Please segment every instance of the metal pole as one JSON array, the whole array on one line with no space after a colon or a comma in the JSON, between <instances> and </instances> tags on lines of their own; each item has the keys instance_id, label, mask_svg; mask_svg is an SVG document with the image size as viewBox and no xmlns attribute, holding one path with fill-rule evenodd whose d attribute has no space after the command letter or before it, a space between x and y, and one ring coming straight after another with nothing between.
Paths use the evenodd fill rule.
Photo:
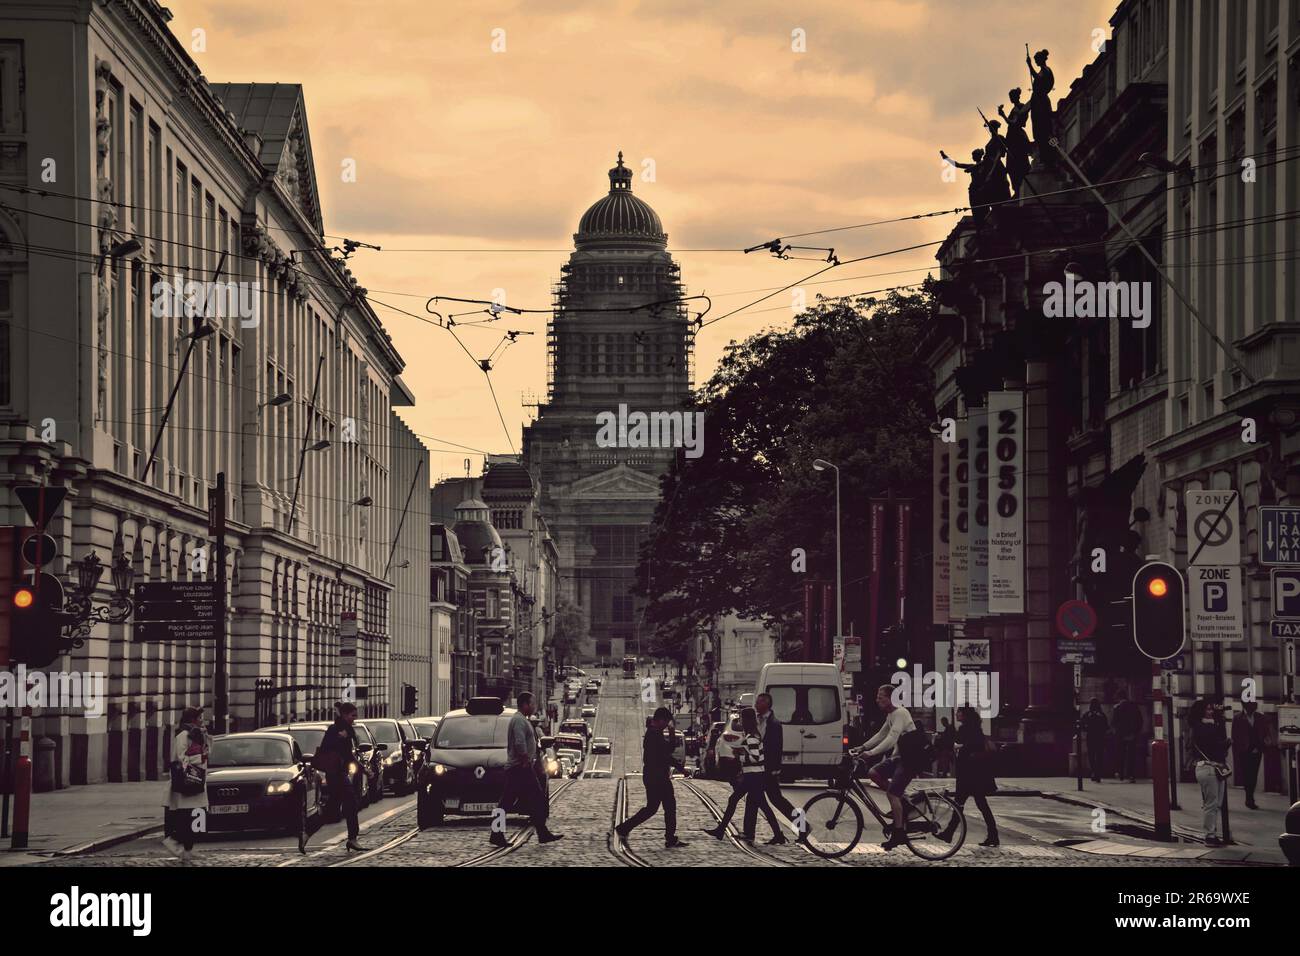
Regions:
<instances>
[{"instance_id":1,"label":"metal pole","mask_svg":"<svg viewBox=\"0 0 1300 956\"><path fill-rule=\"evenodd\" d=\"M1177 787L1179 767L1178 758L1178 735L1173 696L1171 694L1166 696L1167 708L1167 725L1169 740L1170 806L1170 810L1181 810L1178 800Z\"/></svg>"},{"instance_id":2,"label":"metal pole","mask_svg":"<svg viewBox=\"0 0 1300 956\"><path fill-rule=\"evenodd\" d=\"M216 504L215 557L217 564L217 609L214 690L214 722L218 733L225 733L227 728L226 622L227 616L227 587L225 535L226 525L226 476L224 471L217 474L216 489L217 500Z\"/></svg>"},{"instance_id":3,"label":"metal pole","mask_svg":"<svg viewBox=\"0 0 1300 956\"><path fill-rule=\"evenodd\" d=\"M836 637L843 637L842 608L842 558L841 535L840 498L840 470L839 466L834 466L836 478L836 545L837 549L836 564L836 606L837 626Z\"/></svg>"}]
</instances>

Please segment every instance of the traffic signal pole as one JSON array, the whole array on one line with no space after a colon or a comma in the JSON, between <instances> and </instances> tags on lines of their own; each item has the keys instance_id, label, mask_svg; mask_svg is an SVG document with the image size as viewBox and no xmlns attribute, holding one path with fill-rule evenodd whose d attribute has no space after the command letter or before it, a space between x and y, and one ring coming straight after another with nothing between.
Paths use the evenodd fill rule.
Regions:
<instances>
[{"instance_id":1,"label":"traffic signal pole","mask_svg":"<svg viewBox=\"0 0 1300 956\"><path fill-rule=\"evenodd\" d=\"M1152 742L1150 759L1153 791L1153 807L1156 839L1167 841L1172 840L1172 833L1168 784L1167 777L1169 773L1169 748L1165 736L1163 704L1164 694L1161 684L1161 665L1159 661L1152 661L1152 672L1153 724L1154 738Z\"/></svg>"}]
</instances>

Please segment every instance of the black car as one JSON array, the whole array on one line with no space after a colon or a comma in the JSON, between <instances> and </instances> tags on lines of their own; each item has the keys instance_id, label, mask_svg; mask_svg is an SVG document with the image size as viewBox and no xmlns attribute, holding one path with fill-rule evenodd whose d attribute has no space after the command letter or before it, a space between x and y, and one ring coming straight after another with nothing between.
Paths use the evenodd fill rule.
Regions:
<instances>
[{"instance_id":1,"label":"black car","mask_svg":"<svg viewBox=\"0 0 1300 956\"><path fill-rule=\"evenodd\" d=\"M376 746L382 753L382 786L391 787L395 794L409 793L414 787L416 779L415 767L417 762L414 732L401 721L391 718L366 718L355 722L354 726L364 726L374 739Z\"/></svg>"},{"instance_id":2,"label":"black car","mask_svg":"<svg viewBox=\"0 0 1300 956\"><path fill-rule=\"evenodd\" d=\"M352 783L358 807L365 807L379 798L380 754L374 750L373 743L364 728L355 727L359 748L353 751L352 764L348 769L349 777ZM327 722L304 722L289 725L271 726L259 728L258 733L286 733L293 737L307 762L313 764L315 753L331 723ZM331 796L326 776L317 770L322 796L322 805L328 807Z\"/></svg>"},{"instance_id":3,"label":"black car","mask_svg":"<svg viewBox=\"0 0 1300 956\"><path fill-rule=\"evenodd\" d=\"M412 775L414 779L418 780L422 766L429 736L419 730L416 726L412 718L398 718L399 726L408 733L408 744L409 752L412 763Z\"/></svg>"},{"instance_id":4,"label":"black car","mask_svg":"<svg viewBox=\"0 0 1300 956\"><path fill-rule=\"evenodd\" d=\"M321 794L319 776L304 757L301 748L290 734L259 731L224 735L212 739L207 778L207 830L212 831L272 830L298 835L304 842L312 820L321 813Z\"/></svg>"},{"instance_id":5,"label":"black car","mask_svg":"<svg viewBox=\"0 0 1300 956\"><path fill-rule=\"evenodd\" d=\"M412 717L407 720L414 728L419 737L427 742L435 735L437 727L441 719L440 717Z\"/></svg>"},{"instance_id":6,"label":"black car","mask_svg":"<svg viewBox=\"0 0 1300 956\"><path fill-rule=\"evenodd\" d=\"M421 828L443 825L446 814L471 815L490 815L496 808L503 793L507 760L507 727L516 710L505 708L499 698L471 698L466 708L449 711L442 719L426 753L423 771L418 783L417 822Z\"/></svg>"}]
</instances>

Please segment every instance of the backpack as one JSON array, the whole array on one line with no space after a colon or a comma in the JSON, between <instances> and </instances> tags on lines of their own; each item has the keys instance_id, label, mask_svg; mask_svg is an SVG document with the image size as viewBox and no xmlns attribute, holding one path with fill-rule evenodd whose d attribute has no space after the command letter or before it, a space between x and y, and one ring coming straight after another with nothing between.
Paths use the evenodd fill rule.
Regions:
<instances>
[{"instance_id":1,"label":"backpack","mask_svg":"<svg viewBox=\"0 0 1300 956\"><path fill-rule=\"evenodd\" d=\"M902 734L899 738L897 744L897 751L904 767L910 771L917 772L931 765L934 757L934 747L927 732L919 728L915 728Z\"/></svg>"}]
</instances>

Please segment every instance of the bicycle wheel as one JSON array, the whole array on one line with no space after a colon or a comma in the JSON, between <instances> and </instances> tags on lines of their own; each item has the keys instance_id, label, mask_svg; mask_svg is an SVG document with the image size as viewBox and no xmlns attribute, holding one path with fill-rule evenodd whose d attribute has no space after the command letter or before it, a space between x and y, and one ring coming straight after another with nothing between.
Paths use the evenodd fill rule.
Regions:
<instances>
[{"instance_id":1,"label":"bicycle wheel","mask_svg":"<svg viewBox=\"0 0 1300 956\"><path fill-rule=\"evenodd\" d=\"M813 853L824 858L837 858L850 852L858 843L863 832L864 823L861 809L847 794L837 791L824 791L811 798L803 807L803 826L807 835L806 844Z\"/></svg>"},{"instance_id":2,"label":"bicycle wheel","mask_svg":"<svg viewBox=\"0 0 1300 956\"><path fill-rule=\"evenodd\" d=\"M926 860L937 861L946 859L957 853L964 842L967 830L967 825L962 811L949 797L937 791L919 791L908 796L905 801L907 817L905 838L910 850L916 855Z\"/></svg>"}]
</instances>

